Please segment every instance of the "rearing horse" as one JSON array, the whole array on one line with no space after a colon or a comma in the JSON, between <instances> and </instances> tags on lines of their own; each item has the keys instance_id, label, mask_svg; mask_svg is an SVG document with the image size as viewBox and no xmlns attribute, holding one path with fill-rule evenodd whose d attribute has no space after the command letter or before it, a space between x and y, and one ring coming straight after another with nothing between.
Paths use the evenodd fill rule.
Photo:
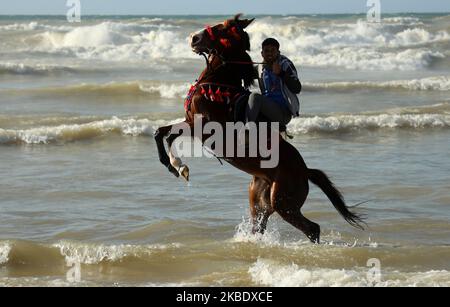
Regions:
<instances>
[{"instance_id":1,"label":"rearing horse","mask_svg":"<svg viewBox=\"0 0 450 307\"><path fill-rule=\"evenodd\" d=\"M233 115L237 98L252 84L255 78L255 72L252 61L247 52L250 48L249 35L243 30L254 20L240 20L240 15L236 15L234 19L227 20L223 23L213 26L191 36L191 46L193 51L198 54L208 54L207 66L200 76L196 84L192 86L185 103L186 114L184 122L159 128L155 133L155 138L157 145L160 162L173 174L177 177L181 176L189 181L189 169L180 159L172 155L171 147L175 139L181 135L180 128L188 125L194 132L194 114L202 115L202 125L214 121L225 127L226 123L237 121ZM229 164L254 176L249 187L250 210L253 224L253 233L264 233L269 216L276 212L286 221L301 231L314 243L320 243L320 226L304 217L301 212L301 208L307 197L309 190L309 181L320 187L338 211L348 223L355 227L362 229L363 219L348 209L341 194L334 186L325 173L316 169L308 169L301 155L291 144L280 138L279 147L279 162L277 166L272 168L261 168L261 156L253 157L223 157ZM166 136L170 157L167 153L163 141ZM204 144L209 136L204 134L201 140Z\"/></svg>"}]
</instances>

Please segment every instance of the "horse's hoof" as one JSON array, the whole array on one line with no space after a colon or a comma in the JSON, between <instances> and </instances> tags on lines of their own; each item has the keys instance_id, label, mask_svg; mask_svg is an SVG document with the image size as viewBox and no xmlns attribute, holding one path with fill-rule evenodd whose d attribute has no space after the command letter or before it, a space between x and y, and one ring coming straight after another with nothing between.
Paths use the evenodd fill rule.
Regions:
<instances>
[{"instance_id":1,"label":"horse's hoof","mask_svg":"<svg viewBox=\"0 0 450 307\"><path fill-rule=\"evenodd\" d=\"M308 235L309 241L310 239L313 244L320 244L320 226L318 225L314 225L315 227L314 231L313 231Z\"/></svg>"},{"instance_id":2,"label":"horse's hoof","mask_svg":"<svg viewBox=\"0 0 450 307\"><path fill-rule=\"evenodd\" d=\"M183 164L180 168L179 173L188 183L189 181L189 170L188 166L184 165Z\"/></svg>"},{"instance_id":3,"label":"horse's hoof","mask_svg":"<svg viewBox=\"0 0 450 307\"><path fill-rule=\"evenodd\" d=\"M308 236L308 237L313 244L315 244L319 245L320 243L320 234L315 234Z\"/></svg>"}]
</instances>

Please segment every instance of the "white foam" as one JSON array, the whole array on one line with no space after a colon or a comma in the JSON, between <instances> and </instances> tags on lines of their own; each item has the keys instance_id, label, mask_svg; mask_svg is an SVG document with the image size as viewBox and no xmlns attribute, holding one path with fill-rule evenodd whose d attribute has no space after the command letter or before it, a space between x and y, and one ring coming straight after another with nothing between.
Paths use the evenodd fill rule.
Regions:
<instances>
[{"instance_id":1,"label":"white foam","mask_svg":"<svg viewBox=\"0 0 450 307\"><path fill-rule=\"evenodd\" d=\"M78 95L98 93L102 95L132 94L137 95L146 93L163 98L185 98L189 89L192 84L185 82L172 82L148 81L129 81L127 82L111 82L103 84L88 83L84 83L76 85L38 88L22 89L20 91L22 94L28 92L32 94L39 93L37 94L60 95L66 95L69 93L73 93ZM0 89L0 93L4 93L6 95L9 93L17 93L19 90L15 89Z\"/></svg>"},{"instance_id":2,"label":"white foam","mask_svg":"<svg viewBox=\"0 0 450 307\"><path fill-rule=\"evenodd\" d=\"M140 283L132 282L128 283L124 282L120 282L91 280L86 280L83 276L81 281L75 283L71 282L66 279L57 278L45 276L46 277L0 277L0 287L72 287L76 286L77 287L190 287L201 286L200 282L184 282L172 283L168 282L164 283L156 283L144 282Z\"/></svg>"},{"instance_id":3,"label":"white foam","mask_svg":"<svg viewBox=\"0 0 450 307\"><path fill-rule=\"evenodd\" d=\"M260 245L273 247L274 246L281 246L280 234L277 229L273 228L269 229L262 235L258 233L254 234L252 232L252 223L249 219L243 218L241 223L236 227L236 231L231 241L231 242L236 243L252 243Z\"/></svg>"},{"instance_id":4,"label":"white foam","mask_svg":"<svg viewBox=\"0 0 450 307\"><path fill-rule=\"evenodd\" d=\"M190 83L185 83L181 84L163 84L153 85L139 84L139 87L141 91L151 93L155 93L159 94L160 97L165 98L183 98L186 96L187 92L191 85Z\"/></svg>"},{"instance_id":5,"label":"white foam","mask_svg":"<svg viewBox=\"0 0 450 307\"><path fill-rule=\"evenodd\" d=\"M415 91L450 91L450 78L447 76L435 76L437 77L432 77L420 79L406 80L381 81L377 82L371 81L336 82L316 83L304 83L305 90L312 89L312 90L319 89L355 89L359 88L364 89L364 88L397 89L403 89Z\"/></svg>"},{"instance_id":6,"label":"white foam","mask_svg":"<svg viewBox=\"0 0 450 307\"><path fill-rule=\"evenodd\" d=\"M390 24L383 24L369 23L363 20L348 24L336 24L332 22L325 26L321 25L310 26L295 20L288 23L280 23L270 18L265 18L258 20L248 28L251 38L251 46L258 46L265 37L274 36L278 38L282 47L282 52L292 59L296 64L310 66L336 66L351 69L378 70L416 70L428 67L435 58L442 58L446 56L434 48L416 48L420 46L440 42L446 42L450 41L450 35L445 31L440 31L436 33L432 33L423 28L412 28L394 27ZM253 57L260 57L256 49L252 54ZM391 48L403 48L392 52Z\"/></svg>"},{"instance_id":7,"label":"white foam","mask_svg":"<svg viewBox=\"0 0 450 307\"><path fill-rule=\"evenodd\" d=\"M34 31L42 30L63 31L69 31L74 28L73 27L65 26L53 26L39 23L35 21L28 23L17 23L5 25L0 26L0 30L7 31Z\"/></svg>"},{"instance_id":8,"label":"white foam","mask_svg":"<svg viewBox=\"0 0 450 307\"><path fill-rule=\"evenodd\" d=\"M172 124L182 122L183 118L171 120L127 119L121 119L117 117L112 117L111 119L101 120L83 124L65 124L57 126L47 126L27 129L23 130L5 129L0 129L0 144L12 144L16 143L37 144L45 144L57 142L68 142L93 138L112 133L134 136L146 135L151 136L158 127ZM450 114L446 113L442 114L389 114L367 115L339 115L304 117L294 118L288 126L288 130L292 133L297 134L304 134L313 132L324 133L336 133L365 130L388 129L425 129L450 128Z\"/></svg>"},{"instance_id":9,"label":"white foam","mask_svg":"<svg viewBox=\"0 0 450 307\"><path fill-rule=\"evenodd\" d=\"M394 129L407 128L414 129L437 128L450 128L450 115L440 114L381 114L379 115L346 115L328 116L324 117L320 116L293 119L288 126L288 130L293 133L304 134L312 132L330 133L363 130L369 130L385 128L386 129Z\"/></svg>"},{"instance_id":10,"label":"white foam","mask_svg":"<svg viewBox=\"0 0 450 307\"><path fill-rule=\"evenodd\" d=\"M7 263L9 260L9 254L11 250L11 245L7 242L3 242L1 243L0 244L0 265Z\"/></svg>"},{"instance_id":11,"label":"white foam","mask_svg":"<svg viewBox=\"0 0 450 307\"><path fill-rule=\"evenodd\" d=\"M190 49L188 42L189 33L185 33L173 29L159 28L152 30L139 30L143 26L135 25L120 24L109 22L104 22L96 25L79 27L65 33L49 31L39 34L41 43L37 50L48 52L60 53L68 50L74 53L78 57L84 59L99 59L107 61L122 61L163 60L169 58L198 58Z\"/></svg>"},{"instance_id":12,"label":"white foam","mask_svg":"<svg viewBox=\"0 0 450 307\"><path fill-rule=\"evenodd\" d=\"M248 28L253 48L252 57L260 58L259 47L262 40L269 36L275 36L280 40L283 53L292 59L297 65L318 66L334 66L352 69L383 70L419 70L430 66L434 59L445 57L445 53L433 45L437 43L445 43L450 41L450 34L445 30L436 30L420 23L420 19L405 17L393 17L385 19L382 23L369 23L362 19L354 22L343 23L335 20L325 22L318 20L303 20L297 17L287 18L276 18L266 17L257 19ZM143 62L153 64L175 59L182 60L199 58L191 50L189 43L190 32L202 29L202 23L197 20L169 19L143 19L134 21L122 22L103 21L95 24L67 27L40 24L35 22L30 23L7 25L8 29L17 30L27 29L40 31L34 35L25 48L29 48L33 51L68 55L90 60ZM171 66L178 63L172 61Z\"/></svg>"},{"instance_id":13,"label":"white foam","mask_svg":"<svg viewBox=\"0 0 450 307\"><path fill-rule=\"evenodd\" d=\"M382 21L384 23L398 24L403 25L423 25L423 21L422 23L419 18L413 17L386 17L388 18L383 18Z\"/></svg>"},{"instance_id":14,"label":"white foam","mask_svg":"<svg viewBox=\"0 0 450 307\"><path fill-rule=\"evenodd\" d=\"M443 31L439 31L438 33L434 35L422 28L416 28L412 29L406 29L405 31L395 34L395 36L389 43L390 47L411 46L423 44L427 44L439 42L445 42L450 40L450 36L447 32Z\"/></svg>"},{"instance_id":15,"label":"white foam","mask_svg":"<svg viewBox=\"0 0 450 307\"><path fill-rule=\"evenodd\" d=\"M284 264L271 260L259 258L249 269L249 273L254 283L264 286L285 287L367 287L372 285L367 278L368 268L342 269L312 268L304 268L294 263L290 264ZM450 271L407 272L391 271L381 268L381 282L375 286L385 287L396 286L450 286Z\"/></svg>"},{"instance_id":16,"label":"white foam","mask_svg":"<svg viewBox=\"0 0 450 307\"><path fill-rule=\"evenodd\" d=\"M443 54L439 52L425 49L409 49L398 52L384 52L371 47L363 47L359 48L351 47L344 47L340 48L333 48L326 51L311 55L298 53L291 56L292 61L301 65L316 67L343 67L347 69L358 70L381 71L386 70L400 70L404 71L421 70L429 67L434 60L445 58Z\"/></svg>"},{"instance_id":17,"label":"white foam","mask_svg":"<svg viewBox=\"0 0 450 307\"><path fill-rule=\"evenodd\" d=\"M62 66L52 65L38 64L30 65L22 63L13 63L5 62L0 64L0 73L4 72L12 74L44 74L48 73L67 72L73 72L74 70L73 68Z\"/></svg>"},{"instance_id":18,"label":"white foam","mask_svg":"<svg viewBox=\"0 0 450 307\"><path fill-rule=\"evenodd\" d=\"M128 256L140 257L150 254L156 250L164 250L172 248L178 249L182 246L180 243L148 245L144 246L124 245L100 245L77 243L63 241L55 244L52 246L59 249L61 254L68 263L93 264L98 264L105 261L114 262L118 261Z\"/></svg>"},{"instance_id":19,"label":"white foam","mask_svg":"<svg viewBox=\"0 0 450 307\"><path fill-rule=\"evenodd\" d=\"M91 138L113 132L134 136L143 135L152 135L157 128L168 124L183 121L183 119L179 119L171 121L161 120L151 121L147 119L122 119L115 117L108 120L95 121L90 123L69 125L61 125L54 127L42 127L23 130L10 130L0 129L0 144L20 143L33 144L46 144L54 142L63 142L79 140Z\"/></svg>"},{"instance_id":20,"label":"white foam","mask_svg":"<svg viewBox=\"0 0 450 307\"><path fill-rule=\"evenodd\" d=\"M111 26L111 23L101 23L101 24L93 26L78 27L66 33L52 32L44 32L43 37L53 48L72 47L92 47L106 45L120 45L130 43L131 39L117 31Z\"/></svg>"}]
</instances>

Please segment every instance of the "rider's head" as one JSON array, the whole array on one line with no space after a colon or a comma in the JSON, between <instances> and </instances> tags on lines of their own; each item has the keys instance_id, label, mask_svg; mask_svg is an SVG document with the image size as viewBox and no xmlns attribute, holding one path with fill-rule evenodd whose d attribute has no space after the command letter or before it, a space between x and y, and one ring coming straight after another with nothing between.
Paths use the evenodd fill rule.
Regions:
<instances>
[{"instance_id":1,"label":"rider's head","mask_svg":"<svg viewBox=\"0 0 450 307\"><path fill-rule=\"evenodd\" d=\"M268 38L263 41L262 46L262 50L261 54L265 62L269 64L273 63L278 57L280 54L280 50L279 52L280 45L278 41L276 39L272 38Z\"/></svg>"}]
</instances>

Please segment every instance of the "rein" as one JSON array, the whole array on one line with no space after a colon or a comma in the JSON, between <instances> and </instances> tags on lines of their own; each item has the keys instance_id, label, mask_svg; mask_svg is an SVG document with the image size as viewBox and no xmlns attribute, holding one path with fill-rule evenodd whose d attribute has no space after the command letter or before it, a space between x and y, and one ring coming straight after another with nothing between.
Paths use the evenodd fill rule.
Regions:
<instances>
[{"instance_id":1,"label":"rein","mask_svg":"<svg viewBox=\"0 0 450 307\"><path fill-rule=\"evenodd\" d=\"M212 101L222 102L226 101L228 105L230 103L230 99L236 98L236 95L233 96L230 90L238 92L238 93L243 92L242 86L212 82L207 82L206 79L210 76L217 72L220 68L224 67L227 63L234 64L253 64L253 62L230 61L226 61L219 55L214 53L213 50L209 50L208 56L204 53L200 54L205 58L207 68L199 77L196 81L194 85L192 85L189 91L185 100L184 107L187 112L190 108L191 103L194 95L198 89L201 89L200 94L204 95L208 99ZM212 69L210 61L212 57L216 56L221 60L221 64L213 68ZM212 89L217 86L217 91Z\"/></svg>"},{"instance_id":2,"label":"rein","mask_svg":"<svg viewBox=\"0 0 450 307\"><path fill-rule=\"evenodd\" d=\"M232 64L249 65L262 65L267 63L264 62L253 62L237 61L226 61L222 60L223 63L226 64Z\"/></svg>"},{"instance_id":3,"label":"rein","mask_svg":"<svg viewBox=\"0 0 450 307\"><path fill-rule=\"evenodd\" d=\"M215 85L219 86L233 88L238 89L240 88L233 85L214 83L209 82L207 83L202 83L202 81L219 70L221 68L227 64L229 63L232 64L247 64L251 65L254 64L258 64L253 62L230 61L226 61L219 55L212 52L214 50L210 50L207 57L205 53L201 53L201 55L205 58L207 69L199 78L196 82L194 86L197 87L202 84ZM219 65L213 69L211 69L210 59L212 56L216 56L221 60L222 64Z\"/></svg>"}]
</instances>

